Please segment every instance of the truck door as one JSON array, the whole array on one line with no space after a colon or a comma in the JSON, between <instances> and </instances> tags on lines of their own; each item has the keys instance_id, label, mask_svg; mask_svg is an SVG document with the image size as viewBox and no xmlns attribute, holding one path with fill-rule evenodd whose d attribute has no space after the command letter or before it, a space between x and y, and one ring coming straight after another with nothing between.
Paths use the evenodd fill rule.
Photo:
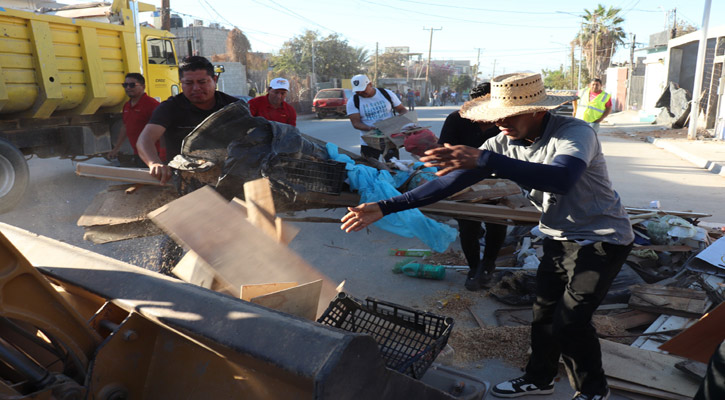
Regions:
<instances>
[{"instance_id":1,"label":"truck door","mask_svg":"<svg viewBox=\"0 0 725 400\"><path fill-rule=\"evenodd\" d=\"M145 76L146 80L146 87L148 95L159 101L163 101L180 92L178 73L178 68L172 40L164 38L152 37L146 37L146 57L147 55Z\"/></svg>"}]
</instances>

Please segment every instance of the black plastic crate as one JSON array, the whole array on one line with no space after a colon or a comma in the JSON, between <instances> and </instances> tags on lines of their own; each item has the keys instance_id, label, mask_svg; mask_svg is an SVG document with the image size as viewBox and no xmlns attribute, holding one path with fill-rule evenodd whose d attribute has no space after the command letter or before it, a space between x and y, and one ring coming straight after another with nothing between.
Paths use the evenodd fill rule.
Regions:
<instances>
[{"instance_id":1,"label":"black plastic crate","mask_svg":"<svg viewBox=\"0 0 725 400\"><path fill-rule=\"evenodd\" d=\"M330 194L340 194L342 190L344 182L346 176L345 169L346 164L339 162L329 160L325 161L316 161L279 156L278 159L278 166L284 171L285 179L291 183L303 186L308 191Z\"/></svg>"},{"instance_id":2,"label":"black plastic crate","mask_svg":"<svg viewBox=\"0 0 725 400\"><path fill-rule=\"evenodd\" d=\"M367 334L373 337L378 344L387 367L419 380L447 343L454 324L452 319L367 297L366 303L340 292L317 322L322 324L335 327L346 331Z\"/></svg>"}]
</instances>

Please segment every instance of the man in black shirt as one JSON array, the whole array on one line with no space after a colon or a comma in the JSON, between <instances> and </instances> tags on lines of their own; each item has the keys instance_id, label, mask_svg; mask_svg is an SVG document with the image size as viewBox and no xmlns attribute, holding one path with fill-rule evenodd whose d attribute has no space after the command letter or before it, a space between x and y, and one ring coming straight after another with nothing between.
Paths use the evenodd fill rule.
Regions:
<instances>
[{"instance_id":1,"label":"man in black shirt","mask_svg":"<svg viewBox=\"0 0 725 400\"><path fill-rule=\"evenodd\" d=\"M465 285L466 289L473 291L479 290L490 277L495 268L495 260L505 239L507 229L505 225L485 223L485 243L483 259L480 258L480 247L479 240L483 234L481 222L463 219L456 219L458 223L459 235L462 249L469 266L469 271ZM498 127L492 123L488 124L469 120L462 117L458 111L454 111L446 118L440 134L439 144L462 145L478 148L488 139L495 136L500 132ZM471 99L487 95L490 91L490 83L486 82L479 85L471 91Z\"/></svg>"},{"instance_id":2,"label":"man in black shirt","mask_svg":"<svg viewBox=\"0 0 725 400\"><path fill-rule=\"evenodd\" d=\"M181 150L181 144L184 138L199 124L207 117L227 105L236 102L236 98L216 90L217 77L215 76L213 66L206 58L198 56L191 56L184 59L179 66L179 70L182 93L172 97L161 103L154 111L150 120L141 133L137 143L138 154L150 169L150 174L165 184L171 177L171 169L158 156L154 143L163 137L166 145L166 157L170 162Z\"/></svg>"}]
</instances>

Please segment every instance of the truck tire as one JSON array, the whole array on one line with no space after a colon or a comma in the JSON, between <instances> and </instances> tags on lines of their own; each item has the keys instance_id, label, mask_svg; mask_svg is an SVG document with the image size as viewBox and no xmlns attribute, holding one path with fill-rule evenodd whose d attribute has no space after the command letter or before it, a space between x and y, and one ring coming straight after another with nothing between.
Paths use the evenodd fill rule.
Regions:
<instances>
[{"instance_id":1,"label":"truck tire","mask_svg":"<svg viewBox=\"0 0 725 400\"><path fill-rule=\"evenodd\" d=\"M23 155L15 146L4 140L0 139L0 214L7 212L14 208L21 200L28 185L29 177L29 171L27 163Z\"/></svg>"}]
</instances>

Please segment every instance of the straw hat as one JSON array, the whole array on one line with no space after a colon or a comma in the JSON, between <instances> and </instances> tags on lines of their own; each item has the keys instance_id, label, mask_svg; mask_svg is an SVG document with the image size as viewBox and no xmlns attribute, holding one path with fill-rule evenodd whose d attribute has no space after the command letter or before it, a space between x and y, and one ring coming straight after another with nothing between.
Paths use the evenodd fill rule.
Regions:
<instances>
[{"instance_id":1,"label":"straw hat","mask_svg":"<svg viewBox=\"0 0 725 400\"><path fill-rule=\"evenodd\" d=\"M578 99L577 95L561 95L547 94L540 74L532 73L515 73L498 76L492 79L490 95L466 102L460 110L460 115L464 118L475 121L492 122L512 116L526 114L553 109L564 103Z\"/></svg>"}]
</instances>

